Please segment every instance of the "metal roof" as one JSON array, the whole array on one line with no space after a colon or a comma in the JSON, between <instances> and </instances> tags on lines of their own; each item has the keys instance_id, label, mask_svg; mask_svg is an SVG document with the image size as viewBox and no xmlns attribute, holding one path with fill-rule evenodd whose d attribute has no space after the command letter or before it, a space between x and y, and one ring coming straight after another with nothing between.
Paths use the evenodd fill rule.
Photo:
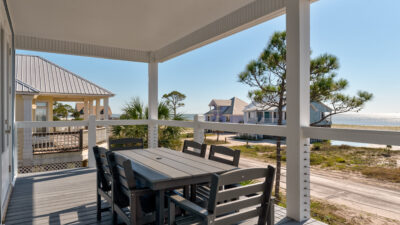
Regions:
<instances>
[{"instance_id":1,"label":"metal roof","mask_svg":"<svg viewBox=\"0 0 400 225\"><path fill-rule=\"evenodd\" d=\"M23 81L17 80L16 81L16 89L17 93L32 94L34 95L39 93L39 90L38 90L27 84L22 82Z\"/></svg>"},{"instance_id":2,"label":"metal roof","mask_svg":"<svg viewBox=\"0 0 400 225\"><path fill-rule=\"evenodd\" d=\"M16 55L15 65L16 79L16 93L39 93L42 95L50 95L54 94L88 96L114 96L113 93L57 65L45 59L38 56L24 55Z\"/></svg>"}]
</instances>

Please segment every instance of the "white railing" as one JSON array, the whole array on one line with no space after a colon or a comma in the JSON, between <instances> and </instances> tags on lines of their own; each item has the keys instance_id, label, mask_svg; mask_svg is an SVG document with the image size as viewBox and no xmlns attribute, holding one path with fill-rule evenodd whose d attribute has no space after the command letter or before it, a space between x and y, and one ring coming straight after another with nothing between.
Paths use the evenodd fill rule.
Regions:
<instances>
[{"instance_id":1,"label":"white railing","mask_svg":"<svg viewBox=\"0 0 400 225\"><path fill-rule=\"evenodd\" d=\"M39 127L58 127L81 126L88 126L88 137L89 147L96 145L96 126L103 126L128 125L155 125L170 126L194 128L194 133L201 136L204 130L214 130L231 132L279 136L286 137L288 133L287 127L284 125L280 126L260 124L243 124L229 123L207 122L197 119L194 121L181 121L159 120L95 120L91 119L84 121L65 121L43 122L25 122L27 121L16 122L16 128L22 128L29 129ZM400 145L400 132L390 131L364 130L331 128L311 127L301 127L303 135L308 138L322 139L343 141L389 145ZM201 137L195 138L201 142Z\"/></svg>"}]
</instances>

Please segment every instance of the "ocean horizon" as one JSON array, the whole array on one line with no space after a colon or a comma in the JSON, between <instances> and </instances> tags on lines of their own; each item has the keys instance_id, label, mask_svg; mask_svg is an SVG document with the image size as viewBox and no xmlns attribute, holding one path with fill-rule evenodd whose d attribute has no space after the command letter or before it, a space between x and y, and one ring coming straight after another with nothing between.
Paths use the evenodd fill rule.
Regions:
<instances>
[{"instance_id":1,"label":"ocean horizon","mask_svg":"<svg viewBox=\"0 0 400 225\"><path fill-rule=\"evenodd\" d=\"M332 116L332 124L351 125L377 126L389 126L400 127L400 113L347 113L345 114L340 114ZM193 121L195 114L182 114L185 120ZM112 118L119 118L120 114L112 114Z\"/></svg>"}]
</instances>

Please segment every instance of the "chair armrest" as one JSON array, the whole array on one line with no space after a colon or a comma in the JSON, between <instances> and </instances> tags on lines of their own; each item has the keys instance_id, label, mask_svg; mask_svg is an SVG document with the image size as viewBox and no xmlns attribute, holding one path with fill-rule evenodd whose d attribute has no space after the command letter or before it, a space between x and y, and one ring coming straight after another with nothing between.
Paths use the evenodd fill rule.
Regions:
<instances>
[{"instance_id":1,"label":"chair armrest","mask_svg":"<svg viewBox=\"0 0 400 225\"><path fill-rule=\"evenodd\" d=\"M209 215L207 210L193 203L179 195L175 194L171 195L166 197L173 202L173 203L181 208L194 214L204 219L206 219L208 220Z\"/></svg>"}]
</instances>

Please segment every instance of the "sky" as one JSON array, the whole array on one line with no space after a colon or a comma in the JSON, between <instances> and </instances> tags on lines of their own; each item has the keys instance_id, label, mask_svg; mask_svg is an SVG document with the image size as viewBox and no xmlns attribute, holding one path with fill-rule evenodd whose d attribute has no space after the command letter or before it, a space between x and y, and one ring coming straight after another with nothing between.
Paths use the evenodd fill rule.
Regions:
<instances>
[{"instance_id":1,"label":"sky","mask_svg":"<svg viewBox=\"0 0 400 225\"><path fill-rule=\"evenodd\" d=\"M321 0L311 5L311 39L312 57L327 53L337 56L339 60L340 68L337 72L339 78L343 78L349 80L349 87L345 92L349 94L355 94L359 89L373 93L374 97L361 112L366 113L400 113L400 12L400 0ZM211 99L229 99L235 96L249 102L247 95L249 87L238 82L237 76L242 71L250 60L257 58L274 32L285 30L285 16L281 16L236 34L170 60L159 64L159 97L173 90L180 91L186 95L185 106L179 112L184 113L204 113L209 109L208 105ZM113 92L116 96L110 99L110 103L113 113L119 114L126 103L133 97L139 97L146 105L147 101L147 63L140 63L78 56L17 50L17 53L39 55Z\"/></svg>"}]
</instances>

